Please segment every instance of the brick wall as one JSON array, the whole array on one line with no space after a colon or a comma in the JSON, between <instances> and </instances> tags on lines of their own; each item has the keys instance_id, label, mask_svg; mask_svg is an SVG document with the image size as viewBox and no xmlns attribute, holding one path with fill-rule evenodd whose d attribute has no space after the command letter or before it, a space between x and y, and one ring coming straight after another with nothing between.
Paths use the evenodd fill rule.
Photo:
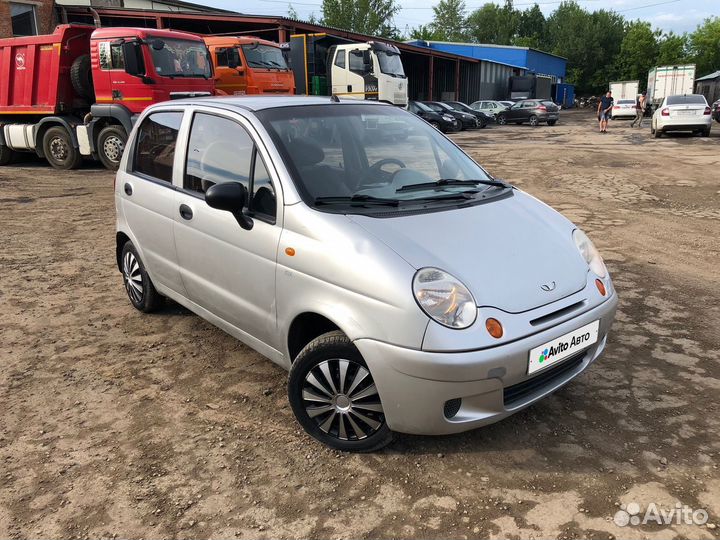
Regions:
<instances>
[{"instance_id":1,"label":"brick wall","mask_svg":"<svg viewBox=\"0 0 720 540\"><path fill-rule=\"evenodd\" d=\"M35 7L35 18L37 26L37 34L43 34L52 33L56 24L54 9L54 0L13 0L13 3L22 4ZM10 3L10 0L0 0L0 38L13 37Z\"/></svg>"}]
</instances>

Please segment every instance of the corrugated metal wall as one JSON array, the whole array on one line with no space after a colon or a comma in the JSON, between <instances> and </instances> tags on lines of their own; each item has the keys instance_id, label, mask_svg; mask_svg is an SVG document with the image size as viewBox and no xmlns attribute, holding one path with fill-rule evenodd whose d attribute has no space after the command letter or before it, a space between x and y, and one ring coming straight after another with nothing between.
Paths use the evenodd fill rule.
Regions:
<instances>
[{"instance_id":1,"label":"corrugated metal wall","mask_svg":"<svg viewBox=\"0 0 720 540\"><path fill-rule=\"evenodd\" d=\"M508 95L508 81L510 76L523 72L512 67L492 62L482 61L474 64L463 62L461 66L460 83L460 100L468 104L481 99L506 99Z\"/></svg>"}]
</instances>

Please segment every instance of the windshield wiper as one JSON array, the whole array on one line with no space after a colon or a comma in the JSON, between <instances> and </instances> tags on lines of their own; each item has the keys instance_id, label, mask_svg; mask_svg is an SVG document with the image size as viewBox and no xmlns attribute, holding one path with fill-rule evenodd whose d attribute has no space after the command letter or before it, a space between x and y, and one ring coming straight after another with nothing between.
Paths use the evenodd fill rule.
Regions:
<instances>
[{"instance_id":1,"label":"windshield wiper","mask_svg":"<svg viewBox=\"0 0 720 540\"><path fill-rule=\"evenodd\" d=\"M389 206L399 206L400 201L396 199L392 199L380 198L367 195L355 195L351 196L327 196L315 198L314 203L316 205L348 204L355 206L368 206L372 205Z\"/></svg>"},{"instance_id":2,"label":"windshield wiper","mask_svg":"<svg viewBox=\"0 0 720 540\"><path fill-rule=\"evenodd\" d=\"M413 184L408 184L397 189L396 192L402 192L431 189L441 189L445 187L462 186L475 186L479 184L507 188L512 187L504 181L493 179L479 179L469 180L447 179L441 179L435 182L428 182Z\"/></svg>"}]
</instances>

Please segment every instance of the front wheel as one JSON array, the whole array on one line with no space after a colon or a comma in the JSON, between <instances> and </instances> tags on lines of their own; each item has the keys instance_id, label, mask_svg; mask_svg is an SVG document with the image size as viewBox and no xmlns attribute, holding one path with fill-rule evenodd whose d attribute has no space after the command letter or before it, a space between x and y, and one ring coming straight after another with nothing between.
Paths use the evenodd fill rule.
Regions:
<instances>
[{"instance_id":1,"label":"front wheel","mask_svg":"<svg viewBox=\"0 0 720 540\"><path fill-rule=\"evenodd\" d=\"M386 423L378 390L365 361L346 335L340 331L334 331L322 335L310 342L298 355L291 368L288 383L288 398L296 418L307 433L319 441L333 448L344 451L371 452L386 446L392 440L392 433Z\"/></svg>"},{"instance_id":2,"label":"front wheel","mask_svg":"<svg viewBox=\"0 0 720 540\"><path fill-rule=\"evenodd\" d=\"M507 124L507 120L505 115L500 114L500 115L497 116L497 123L500 125L505 125Z\"/></svg>"},{"instance_id":3,"label":"front wheel","mask_svg":"<svg viewBox=\"0 0 720 540\"><path fill-rule=\"evenodd\" d=\"M539 120L537 116L535 115L531 115L529 119L529 125L535 127L539 125Z\"/></svg>"},{"instance_id":4,"label":"front wheel","mask_svg":"<svg viewBox=\"0 0 720 540\"><path fill-rule=\"evenodd\" d=\"M75 148L69 133L65 128L59 126L55 126L48 129L43 138L43 150L45 157L54 168L62 170L68 170L77 168L82 163L82 157L78 148Z\"/></svg>"},{"instance_id":5,"label":"front wheel","mask_svg":"<svg viewBox=\"0 0 720 540\"><path fill-rule=\"evenodd\" d=\"M97 142L98 157L105 168L114 171L118 170L128 136L122 127L114 126L107 126L100 131Z\"/></svg>"}]
</instances>

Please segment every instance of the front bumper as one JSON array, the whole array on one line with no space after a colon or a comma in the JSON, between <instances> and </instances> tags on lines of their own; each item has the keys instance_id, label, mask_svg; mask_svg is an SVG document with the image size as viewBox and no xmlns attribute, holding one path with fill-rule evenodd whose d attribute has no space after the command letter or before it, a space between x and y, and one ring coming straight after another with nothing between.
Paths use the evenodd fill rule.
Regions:
<instances>
[{"instance_id":1,"label":"front bumper","mask_svg":"<svg viewBox=\"0 0 720 540\"><path fill-rule=\"evenodd\" d=\"M603 352L617 306L617 296L614 292L605 302L563 323L533 335L503 345L485 349L462 352L429 352L404 348L369 339L359 339L354 342L371 370L380 395L386 420L390 429L403 433L433 435L456 433L472 429L498 421L526 407L558 389L581 373ZM529 350L596 320L600 320L598 341L586 350L528 377L527 370ZM459 410L449 418L445 415L446 402L461 399ZM541 376L542 384L523 384ZM514 394L511 401L506 389L512 386Z\"/></svg>"}]
</instances>

